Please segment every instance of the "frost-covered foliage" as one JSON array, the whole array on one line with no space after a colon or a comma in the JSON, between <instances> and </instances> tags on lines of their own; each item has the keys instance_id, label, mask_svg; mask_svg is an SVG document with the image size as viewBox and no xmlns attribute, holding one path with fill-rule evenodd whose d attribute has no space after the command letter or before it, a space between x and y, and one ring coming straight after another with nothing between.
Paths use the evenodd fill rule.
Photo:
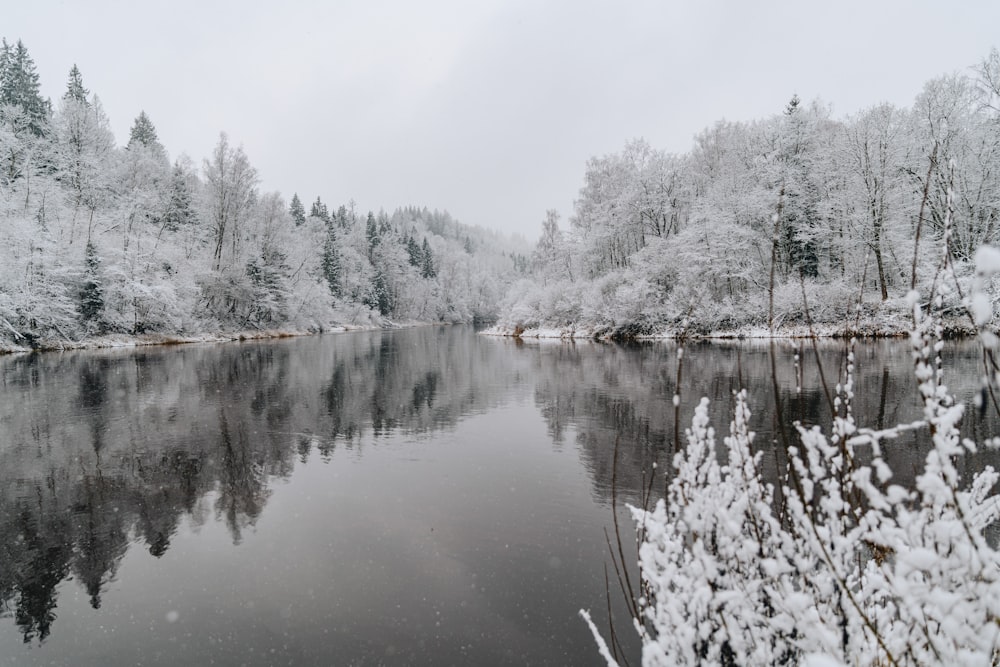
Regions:
<instances>
[{"instance_id":1,"label":"frost-covered foliage","mask_svg":"<svg viewBox=\"0 0 1000 667\"><path fill-rule=\"evenodd\" d=\"M24 44L0 45L0 350L74 342L96 334L195 334L221 330L283 329L322 330L344 324L383 324L394 321L458 322L494 318L506 286L525 266L522 242L454 221L447 213L414 208L360 215L350 206L331 212L318 197L308 218L297 194L289 207L278 194L261 192L259 175L244 151L223 133L210 157L199 167L184 155L171 162L149 115L142 111L135 120L125 147L117 147L99 98L85 87L80 69L72 67L66 91L55 107L39 97L38 74Z\"/></svg>"},{"instance_id":2,"label":"frost-covered foliage","mask_svg":"<svg viewBox=\"0 0 1000 667\"><path fill-rule=\"evenodd\" d=\"M832 394L833 422L829 433L796 423L797 439L780 443L785 461L777 484L762 468L762 455L749 428L749 400L745 392L738 393L728 435L723 438L722 461L704 398L686 433L686 445L675 457L665 496L650 509L631 508L641 537L639 552L640 583L634 624L642 639L642 665L842 664L847 665L996 665L1000 659L1000 558L994 533L1000 522L1000 496L994 492L1000 475L990 466L962 480L959 459L981 446L1000 446L995 436L979 444L960 437L959 424L967 407L953 400L944 383L942 326L938 317L927 314L915 290L907 299L912 313L911 349L923 412L919 421L876 431L856 424L852 412L854 367L853 346L847 357L846 376ZM923 468L912 485L893 484L893 473L883 459L883 442L914 433L930 442ZM966 301L977 324L984 326L994 315L987 288L1000 269L1000 251L985 247L975 255L976 281ZM936 273L938 286L954 281L950 248ZM986 364L995 370L996 336L986 332L982 337ZM1000 377L986 379L980 401L991 400ZM598 647L610 665L615 657L601 639ZM948 249L951 215L946 212L944 238ZM931 308L940 309L945 300L932 293Z\"/></svg>"},{"instance_id":3,"label":"frost-covered foliage","mask_svg":"<svg viewBox=\"0 0 1000 667\"><path fill-rule=\"evenodd\" d=\"M534 287L511 289L501 323L510 328L544 326L627 334L677 332L686 319L688 333L723 332L808 324L801 291L824 294L822 300L810 300L812 321L844 331L901 331L908 312L904 295L915 287L928 294L930 286L918 278L932 275L935 258L928 250L943 233L946 193L950 183L957 193L952 244L957 272L967 288L976 247L1000 240L1000 111L995 103L998 59L994 53L972 75L948 75L929 81L908 110L882 104L838 120L819 102L806 106L795 96L782 112L756 122L719 122L699 134L690 153L673 156L637 139L618 152L589 160L568 231L552 230L552 215L545 220L533 267ZM565 299L551 299L552 285L561 281Z\"/></svg>"}]
</instances>

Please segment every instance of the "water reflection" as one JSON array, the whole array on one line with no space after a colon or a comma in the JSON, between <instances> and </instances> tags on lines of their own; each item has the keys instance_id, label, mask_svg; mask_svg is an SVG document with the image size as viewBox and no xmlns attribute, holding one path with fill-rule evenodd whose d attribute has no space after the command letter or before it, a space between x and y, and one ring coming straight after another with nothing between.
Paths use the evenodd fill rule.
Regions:
<instances>
[{"instance_id":1,"label":"water reflection","mask_svg":"<svg viewBox=\"0 0 1000 667\"><path fill-rule=\"evenodd\" d=\"M0 597L27 641L46 639L55 620L56 587L69 576L79 580L95 609L100 608L102 590L113 578L132 537L157 558L165 555L183 515L203 523L197 511L198 500L212 493L215 518L225 523L235 544L258 519L270 496L273 480L288 477L297 461L305 461L314 447L327 459L336 447L356 448L367 431L377 435L394 430L425 434L453 426L462 415L498 404L513 381L513 366L500 359L508 349L486 343L462 328L436 328L406 332L349 335L334 340L321 338L236 345L30 355L0 359L0 478Z\"/></svg>"},{"instance_id":2,"label":"water reflection","mask_svg":"<svg viewBox=\"0 0 1000 667\"><path fill-rule=\"evenodd\" d=\"M514 422L476 432L476 439L426 465L428 478L412 479L401 467L406 451L394 449L378 459L385 472L357 473L361 488L340 479L337 538L359 540L358 552L342 553L346 562L386 563L377 579L391 581L391 571L411 572L407 558L433 558L481 586L472 573L506 576L479 605L494 624L480 628L472 615L461 619L482 644L498 632L494 616L501 610L508 636L538 652L510 654L510 646L496 646L480 655L487 661L579 664L593 656L586 633L573 614L580 605L604 606L602 532L614 477L620 496L634 501L657 462L663 474L676 446L673 395L680 393L681 434L700 395L712 399L717 430L725 432L733 391L745 386L752 393L753 422L768 468L778 475L782 421L775 416L779 402L789 418L824 425L829 419L827 399L812 347L755 344L700 344L687 347L679 393L675 347L669 344L619 345L515 342L481 338L464 328L448 327L228 345L0 357L0 615L13 618L23 642L37 644L52 635L59 594L71 578L93 610L101 609L130 549L141 548L157 560L166 556L183 529L223 524L231 544L245 543L269 508L279 484L315 463L332 462L340 450L359 462L382 442L435 441L475 415L508 414L500 408L526 402L541 419L542 438ZM888 341L858 346L855 411L860 422L881 428L919 415L909 353L904 345ZM394 617L394 629L422 647L427 637L400 625L393 608L421 608L420 571L399 585L403 598L352 589L372 615ZM978 391L979 359L975 345L958 344L947 361L949 386L963 399ZM900 481L912 480L927 445L910 434L891 449L889 457ZM823 344L817 353L831 390L846 362L843 345ZM997 430L995 415L968 416L962 428L971 438ZM366 638L340 636L362 654L378 644L378 634L359 621ZM317 534L315 546L296 545L300 558L321 559L334 548ZM595 513L571 498L580 464ZM426 664L473 654L441 643ZM351 515L385 517L381 532L357 525ZM965 465L978 469L997 455L972 456ZM511 544L529 557L504 562ZM467 510L478 493L485 503L474 517ZM548 659L531 641L558 647ZM523 600L543 589L551 600ZM327 493L332 480L320 480L315 488ZM265 566L275 571L287 566L277 559ZM430 556L425 540L436 529ZM305 541L310 527L290 539ZM408 552L384 552L383 543ZM539 457L541 449L563 458Z\"/></svg>"},{"instance_id":3,"label":"water reflection","mask_svg":"<svg viewBox=\"0 0 1000 667\"><path fill-rule=\"evenodd\" d=\"M814 348L810 342L705 342L689 344L684 353L681 386L678 390L676 345L670 343L609 345L585 344L534 344L536 380L535 400L554 442L562 442L569 427L576 424L576 440L593 476L595 497L606 498L610 495L613 465L608 443L619 442L618 483L633 502L653 464L669 465L676 450L674 394L679 393L679 441L684 442L683 433L701 396L711 399L710 412L720 446L729 426L734 391L748 389L756 445L764 451L764 469L774 482L779 476L782 443L795 441L795 422L827 428L831 420L830 399L845 379L848 350L845 342L823 341ZM921 418L910 350L904 342L884 340L859 343L855 355L853 415L859 425L879 429ZM977 343L956 341L949 346L944 361L946 384L959 400L968 401L980 390L982 359ZM929 443L918 431L886 444L885 455L898 483L910 484L922 467ZM1000 421L994 412L969 412L962 424L963 436L979 440L997 431ZM995 453L984 452L963 459L959 469L969 473L999 461ZM785 419L779 419L779 404Z\"/></svg>"}]
</instances>

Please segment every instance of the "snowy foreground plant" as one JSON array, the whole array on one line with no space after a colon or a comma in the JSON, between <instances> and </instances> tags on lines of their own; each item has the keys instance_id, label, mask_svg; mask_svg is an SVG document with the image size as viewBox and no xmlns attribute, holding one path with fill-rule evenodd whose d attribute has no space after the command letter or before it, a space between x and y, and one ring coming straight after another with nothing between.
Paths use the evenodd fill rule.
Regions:
<instances>
[{"instance_id":1,"label":"snowy foreground plant","mask_svg":"<svg viewBox=\"0 0 1000 667\"><path fill-rule=\"evenodd\" d=\"M831 434L797 424L798 442L786 444L787 473L778 490L761 476L761 453L754 448L746 392L738 393L729 435L724 438L728 459L718 462L714 432L709 423L706 398L695 411L685 449L674 458L675 476L653 510L630 508L640 533L639 562L641 581L635 626L642 640L643 666L711 664L734 665L804 664L809 665L1000 665L1000 555L985 537L985 529L1000 519L1000 497L990 493L1000 476L989 466L964 485L955 466L958 456L977 450L974 442L960 439L958 425L965 407L952 399L942 381L940 324L923 313L915 295L910 295L915 319L911 342L923 413L921 420L879 432L857 427L851 414L853 354L848 357L846 381L836 389ZM926 433L932 445L913 489L891 484L892 474L881 455L881 442L915 429ZM984 248L977 257L977 276L969 302L976 325L982 327L992 318L992 305L983 290L1000 267L1000 252ZM581 611L609 665L617 662L586 612ZM997 339L989 333L982 337L987 354Z\"/></svg>"}]
</instances>

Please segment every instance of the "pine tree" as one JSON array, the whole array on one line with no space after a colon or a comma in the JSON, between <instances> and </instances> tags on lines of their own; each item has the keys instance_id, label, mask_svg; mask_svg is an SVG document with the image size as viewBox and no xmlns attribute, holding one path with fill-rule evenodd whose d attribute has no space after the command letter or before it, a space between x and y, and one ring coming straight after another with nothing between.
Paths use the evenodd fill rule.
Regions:
<instances>
[{"instance_id":1,"label":"pine tree","mask_svg":"<svg viewBox=\"0 0 1000 667\"><path fill-rule=\"evenodd\" d=\"M333 224L328 224L326 238L324 244L321 265L322 274L326 281L331 294L336 299L342 297L342 267L335 229Z\"/></svg>"},{"instance_id":2,"label":"pine tree","mask_svg":"<svg viewBox=\"0 0 1000 667\"><path fill-rule=\"evenodd\" d=\"M410 265L416 267L422 267L423 263L423 256L420 245L415 240L413 236L408 236L406 240L406 246Z\"/></svg>"},{"instance_id":3,"label":"pine tree","mask_svg":"<svg viewBox=\"0 0 1000 667\"><path fill-rule=\"evenodd\" d=\"M71 100L75 100L85 105L89 106L88 96L90 92L83 85L82 76L76 64L71 67L66 91L62 99Z\"/></svg>"},{"instance_id":4,"label":"pine tree","mask_svg":"<svg viewBox=\"0 0 1000 667\"><path fill-rule=\"evenodd\" d=\"M368 260L374 263L374 251L380 242L378 228L374 214L370 211L369 211L366 222L366 237L368 244Z\"/></svg>"},{"instance_id":5,"label":"pine tree","mask_svg":"<svg viewBox=\"0 0 1000 667\"><path fill-rule=\"evenodd\" d=\"M800 106L801 100L797 94L793 94L783 113L787 116L791 116L798 112Z\"/></svg>"},{"instance_id":6,"label":"pine tree","mask_svg":"<svg viewBox=\"0 0 1000 667\"><path fill-rule=\"evenodd\" d=\"M4 39L0 45L0 98L0 104L18 107L28 118L28 127L34 135L40 136L45 133L51 113L51 103L40 96L40 85L34 62L24 45L20 40L12 47Z\"/></svg>"},{"instance_id":7,"label":"pine tree","mask_svg":"<svg viewBox=\"0 0 1000 667\"><path fill-rule=\"evenodd\" d=\"M296 192L292 198L289 210L291 216L296 226L300 226L304 224L306 219L305 212L303 205Z\"/></svg>"},{"instance_id":8,"label":"pine tree","mask_svg":"<svg viewBox=\"0 0 1000 667\"><path fill-rule=\"evenodd\" d=\"M348 229L349 223L348 214L347 210L345 206L341 205L338 209L336 215L336 221L340 228L344 230Z\"/></svg>"},{"instance_id":9,"label":"pine tree","mask_svg":"<svg viewBox=\"0 0 1000 667\"><path fill-rule=\"evenodd\" d=\"M366 296L364 300L365 305L378 311L381 315L386 316L391 314L394 306L387 286L387 282L383 272L380 268L376 272L372 282L370 291Z\"/></svg>"},{"instance_id":10,"label":"pine tree","mask_svg":"<svg viewBox=\"0 0 1000 667\"><path fill-rule=\"evenodd\" d=\"M195 216L192 204L192 197L187 180L187 176L183 168L178 163L174 168L172 173L169 196L162 219L165 229L175 231L184 225L194 222Z\"/></svg>"},{"instance_id":11,"label":"pine tree","mask_svg":"<svg viewBox=\"0 0 1000 667\"><path fill-rule=\"evenodd\" d=\"M436 270L434 263L431 249L425 236L424 238L421 251L422 257L422 261L421 274L423 278L428 279L436 277Z\"/></svg>"},{"instance_id":12,"label":"pine tree","mask_svg":"<svg viewBox=\"0 0 1000 667\"><path fill-rule=\"evenodd\" d=\"M84 280L79 293L78 311L83 322L88 328L95 327L100 329L100 320L104 305L103 289L100 278L100 267L101 261L92 242L88 240L85 250L85 267Z\"/></svg>"},{"instance_id":13,"label":"pine tree","mask_svg":"<svg viewBox=\"0 0 1000 667\"><path fill-rule=\"evenodd\" d=\"M137 145L162 150L164 150L158 139L158 136L154 126L145 111L141 111L139 115L135 120L130 131L130 137L126 148L130 149Z\"/></svg>"},{"instance_id":14,"label":"pine tree","mask_svg":"<svg viewBox=\"0 0 1000 667\"><path fill-rule=\"evenodd\" d=\"M275 323L284 321L287 317L286 307L287 293L285 282L288 270L286 254L275 246L266 243L261 249L260 256L251 258L246 267L246 274L254 290L254 297L246 319L257 323Z\"/></svg>"},{"instance_id":15,"label":"pine tree","mask_svg":"<svg viewBox=\"0 0 1000 667\"><path fill-rule=\"evenodd\" d=\"M328 207L322 202L319 196L317 196L316 201L312 204L310 212L310 217L315 217L319 218L325 222L330 222Z\"/></svg>"}]
</instances>

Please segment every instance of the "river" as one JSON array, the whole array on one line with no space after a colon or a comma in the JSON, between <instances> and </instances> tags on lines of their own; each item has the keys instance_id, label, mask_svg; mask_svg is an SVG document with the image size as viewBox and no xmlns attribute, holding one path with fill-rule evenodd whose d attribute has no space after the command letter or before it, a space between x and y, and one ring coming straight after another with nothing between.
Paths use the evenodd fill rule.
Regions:
<instances>
[{"instance_id":1,"label":"river","mask_svg":"<svg viewBox=\"0 0 1000 667\"><path fill-rule=\"evenodd\" d=\"M602 663L577 610L589 608L600 628L607 625L605 530L613 532L612 485L620 502L635 502L656 461L659 489L674 448L677 357L674 343L616 344L517 341L479 336L469 327L431 327L239 343L0 356L0 663L22 665L286 665L597 665ZM810 343L694 343L685 349L680 396L681 434L699 397L710 397L717 430L726 431L733 390L748 388L757 440L773 470L780 465L776 437L794 421L824 424L830 419L821 377L832 391L846 359L844 342L820 344L821 375ZM877 341L858 344L854 413L865 426L884 427L919 416L910 353L904 341ZM945 380L963 401L978 391L981 361L974 342L949 344ZM918 471L927 444L910 434L890 447L888 460L904 484ZM974 439L998 432L996 416L971 412L962 427ZM620 596L612 589L612 608L629 651L638 651ZM963 473L999 462L989 451L963 461ZM787 418L778 422L776 400Z\"/></svg>"}]
</instances>

